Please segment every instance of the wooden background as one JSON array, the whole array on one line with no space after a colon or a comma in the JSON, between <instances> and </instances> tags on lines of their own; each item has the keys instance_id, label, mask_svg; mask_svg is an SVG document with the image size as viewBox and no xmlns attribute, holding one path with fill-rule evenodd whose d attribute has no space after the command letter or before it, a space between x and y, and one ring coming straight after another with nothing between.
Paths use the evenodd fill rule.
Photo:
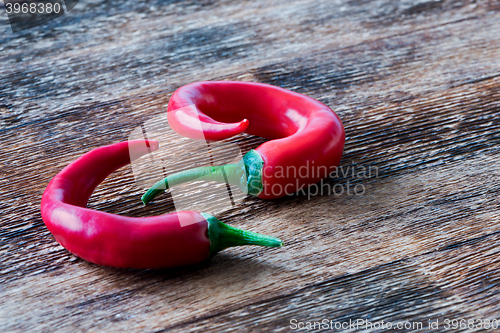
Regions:
<instances>
[{"instance_id":1,"label":"wooden background","mask_svg":"<svg viewBox=\"0 0 500 333\"><path fill-rule=\"evenodd\" d=\"M286 0L120 1L82 0L70 13L48 24L14 34L10 29L4 7L0 8L0 326L1 332L90 332L293 331L289 321L353 320L422 322L426 332L428 320L439 321L439 331L444 331L444 319L500 319L500 222L499 218L500 0L393 1L389 0ZM171 93L180 86L198 80L241 80L269 83L312 96L330 106L343 120L347 137L342 166L378 167L378 177L328 179L330 185L363 184L364 195L299 195L274 201L248 198L237 207L217 215L225 223L283 238L287 245L282 249L232 248L197 266L157 271L116 269L96 266L75 257L57 244L42 222L39 209L41 195L49 180L69 162L95 147L125 140L134 128L164 113ZM145 209L138 200L143 190L135 186L129 166L113 175L95 191L89 207L132 216L145 216L171 212L168 195ZM263 139L240 136L243 150L257 147ZM450 331L481 331L470 328Z\"/></svg>"}]
</instances>

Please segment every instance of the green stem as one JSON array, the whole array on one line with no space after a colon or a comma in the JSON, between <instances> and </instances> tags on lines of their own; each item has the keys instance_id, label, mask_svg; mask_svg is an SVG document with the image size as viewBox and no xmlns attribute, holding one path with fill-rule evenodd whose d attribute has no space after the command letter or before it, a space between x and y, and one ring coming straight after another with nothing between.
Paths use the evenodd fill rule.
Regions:
<instances>
[{"instance_id":1,"label":"green stem","mask_svg":"<svg viewBox=\"0 0 500 333\"><path fill-rule=\"evenodd\" d=\"M259 154L255 151L251 149L243 158L239 163L220 166L200 167L175 173L159 181L143 195L141 199L145 205L157 196L173 186L187 182L198 180L204 180L220 182L238 186L244 193L256 196L262 191L262 175L263 161Z\"/></svg>"},{"instance_id":2,"label":"green stem","mask_svg":"<svg viewBox=\"0 0 500 333\"><path fill-rule=\"evenodd\" d=\"M210 242L210 255L213 256L218 252L229 247L248 245L256 245L270 247L280 247L284 245L282 240L278 238L240 229L231 226L223 223L209 214L201 213L206 219L209 224L208 231Z\"/></svg>"},{"instance_id":3,"label":"green stem","mask_svg":"<svg viewBox=\"0 0 500 333\"><path fill-rule=\"evenodd\" d=\"M141 200L145 205L167 189L180 184L192 181L201 180L224 182L238 186L244 190L246 189L245 170L243 163L231 164L221 166L201 167L175 173L158 182L142 196Z\"/></svg>"}]
</instances>

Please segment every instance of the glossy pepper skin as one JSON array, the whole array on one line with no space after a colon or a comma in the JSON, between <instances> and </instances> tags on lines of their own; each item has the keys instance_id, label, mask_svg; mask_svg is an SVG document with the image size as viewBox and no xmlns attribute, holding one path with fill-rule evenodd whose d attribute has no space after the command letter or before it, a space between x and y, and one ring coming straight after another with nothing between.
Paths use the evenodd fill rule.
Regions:
<instances>
[{"instance_id":1,"label":"glossy pepper skin","mask_svg":"<svg viewBox=\"0 0 500 333\"><path fill-rule=\"evenodd\" d=\"M181 87L172 95L168 107L168 123L178 134L195 139L216 140L225 139L243 132L270 139L243 158L247 180L247 193L265 199L279 198L313 184L324 178L339 165L344 148L345 134L341 120L329 107L310 97L281 88L265 84L249 82L215 81L211 82L197 82ZM182 182L197 179L194 175L186 178L185 174L179 173L160 182L142 197L145 204L164 189ZM201 179L209 179L201 169L197 169ZM235 172L235 167L229 167L224 170L230 174ZM300 169L305 176L297 176ZM261 188L256 190L259 180ZM283 174L287 169L291 172Z\"/></svg>"},{"instance_id":2,"label":"glossy pepper skin","mask_svg":"<svg viewBox=\"0 0 500 333\"><path fill-rule=\"evenodd\" d=\"M191 211L183 211L159 216L136 218L117 215L86 208L87 202L94 190L106 177L119 168L131 163L131 156L137 158L159 148L157 141L137 141L123 142L97 148L85 154L66 167L51 180L42 196L41 209L43 221L59 243L72 253L79 257L96 264L115 267L140 268L157 268L183 266L198 263L208 258L226 247L251 244L270 246L281 246L282 242L276 238L237 229L222 223L210 215Z\"/></svg>"}]
</instances>

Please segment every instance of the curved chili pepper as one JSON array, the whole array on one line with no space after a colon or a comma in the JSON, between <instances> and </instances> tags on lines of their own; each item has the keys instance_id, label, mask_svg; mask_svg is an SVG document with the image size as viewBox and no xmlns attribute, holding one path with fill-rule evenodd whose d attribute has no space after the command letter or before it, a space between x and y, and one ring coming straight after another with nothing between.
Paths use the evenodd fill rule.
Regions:
<instances>
[{"instance_id":1,"label":"curved chili pepper","mask_svg":"<svg viewBox=\"0 0 500 333\"><path fill-rule=\"evenodd\" d=\"M223 81L219 82L198 82L181 87L172 95L168 107L168 124L181 135L196 139L219 140L244 132L271 140L248 152L240 163L214 167L203 167L181 172L171 175L157 183L143 195L142 200L145 204L169 187L188 181L197 180L218 180L223 173L231 184L239 186L245 193L265 199L277 198L292 194L323 179L338 166L342 155L345 139L344 129L340 119L330 108L313 98L281 88L259 83Z\"/></svg>"},{"instance_id":2,"label":"curved chili pepper","mask_svg":"<svg viewBox=\"0 0 500 333\"><path fill-rule=\"evenodd\" d=\"M276 247L283 245L280 239L234 228L219 221L211 215L189 211L184 211L153 217L135 218L117 215L85 208L90 197L96 187L110 174L119 168L131 163L131 159L137 158L159 148L158 142L141 140L119 143L97 148L85 154L70 164L52 179L44 192L41 203L41 211L43 220L59 244L77 256L91 262L106 266L136 268L152 268L173 267L198 263L214 255L219 251L230 246L247 245L258 245Z\"/></svg>"}]
</instances>

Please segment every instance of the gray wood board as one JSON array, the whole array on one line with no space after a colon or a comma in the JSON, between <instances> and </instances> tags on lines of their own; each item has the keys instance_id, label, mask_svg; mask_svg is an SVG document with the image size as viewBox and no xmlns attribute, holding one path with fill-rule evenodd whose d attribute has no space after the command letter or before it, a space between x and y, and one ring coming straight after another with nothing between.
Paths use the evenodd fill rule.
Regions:
<instances>
[{"instance_id":1,"label":"gray wood board","mask_svg":"<svg viewBox=\"0 0 500 333\"><path fill-rule=\"evenodd\" d=\"M70 13L46 25L12 34L4 10L0 7L0 214L0 327L2 331L64 332L69 331L292 331L290 321L353 320L423 322L422 330L428 330L428 320L439 320L443 330L445 319L498 319L499 283L499 174L500 44L500 1L266 1L179 1L121 2L81 1ZM218 215L225 223L283 238L287 245L279 250L245 247L225 250L209 261L191 267L163 270L128 270L100 267L76 258L57 244L42 222L39 210L40 199L47 182L64 166L91 148L126 140L135 127L164 114L170 95L181 85L200 80L239 80L269 83L312 96L330 106L343 119L347 137L342 169L357 171L324 181L325 188L364 186L362 195L299 195L271 201L250 198ZM143 192L134 182L131 167L125 167L108 178L93 194L88 207L131 216L150 216L174 211L172 199L167 194L145 209L138 199ZM261 144L263 139L240 134L232 140L244 152ZM378 174L365 177L356 173L364 167L378 169ZM181 154L186 147L181 142L168 147L172 154Z\"/></svg>"}]
</instances>

